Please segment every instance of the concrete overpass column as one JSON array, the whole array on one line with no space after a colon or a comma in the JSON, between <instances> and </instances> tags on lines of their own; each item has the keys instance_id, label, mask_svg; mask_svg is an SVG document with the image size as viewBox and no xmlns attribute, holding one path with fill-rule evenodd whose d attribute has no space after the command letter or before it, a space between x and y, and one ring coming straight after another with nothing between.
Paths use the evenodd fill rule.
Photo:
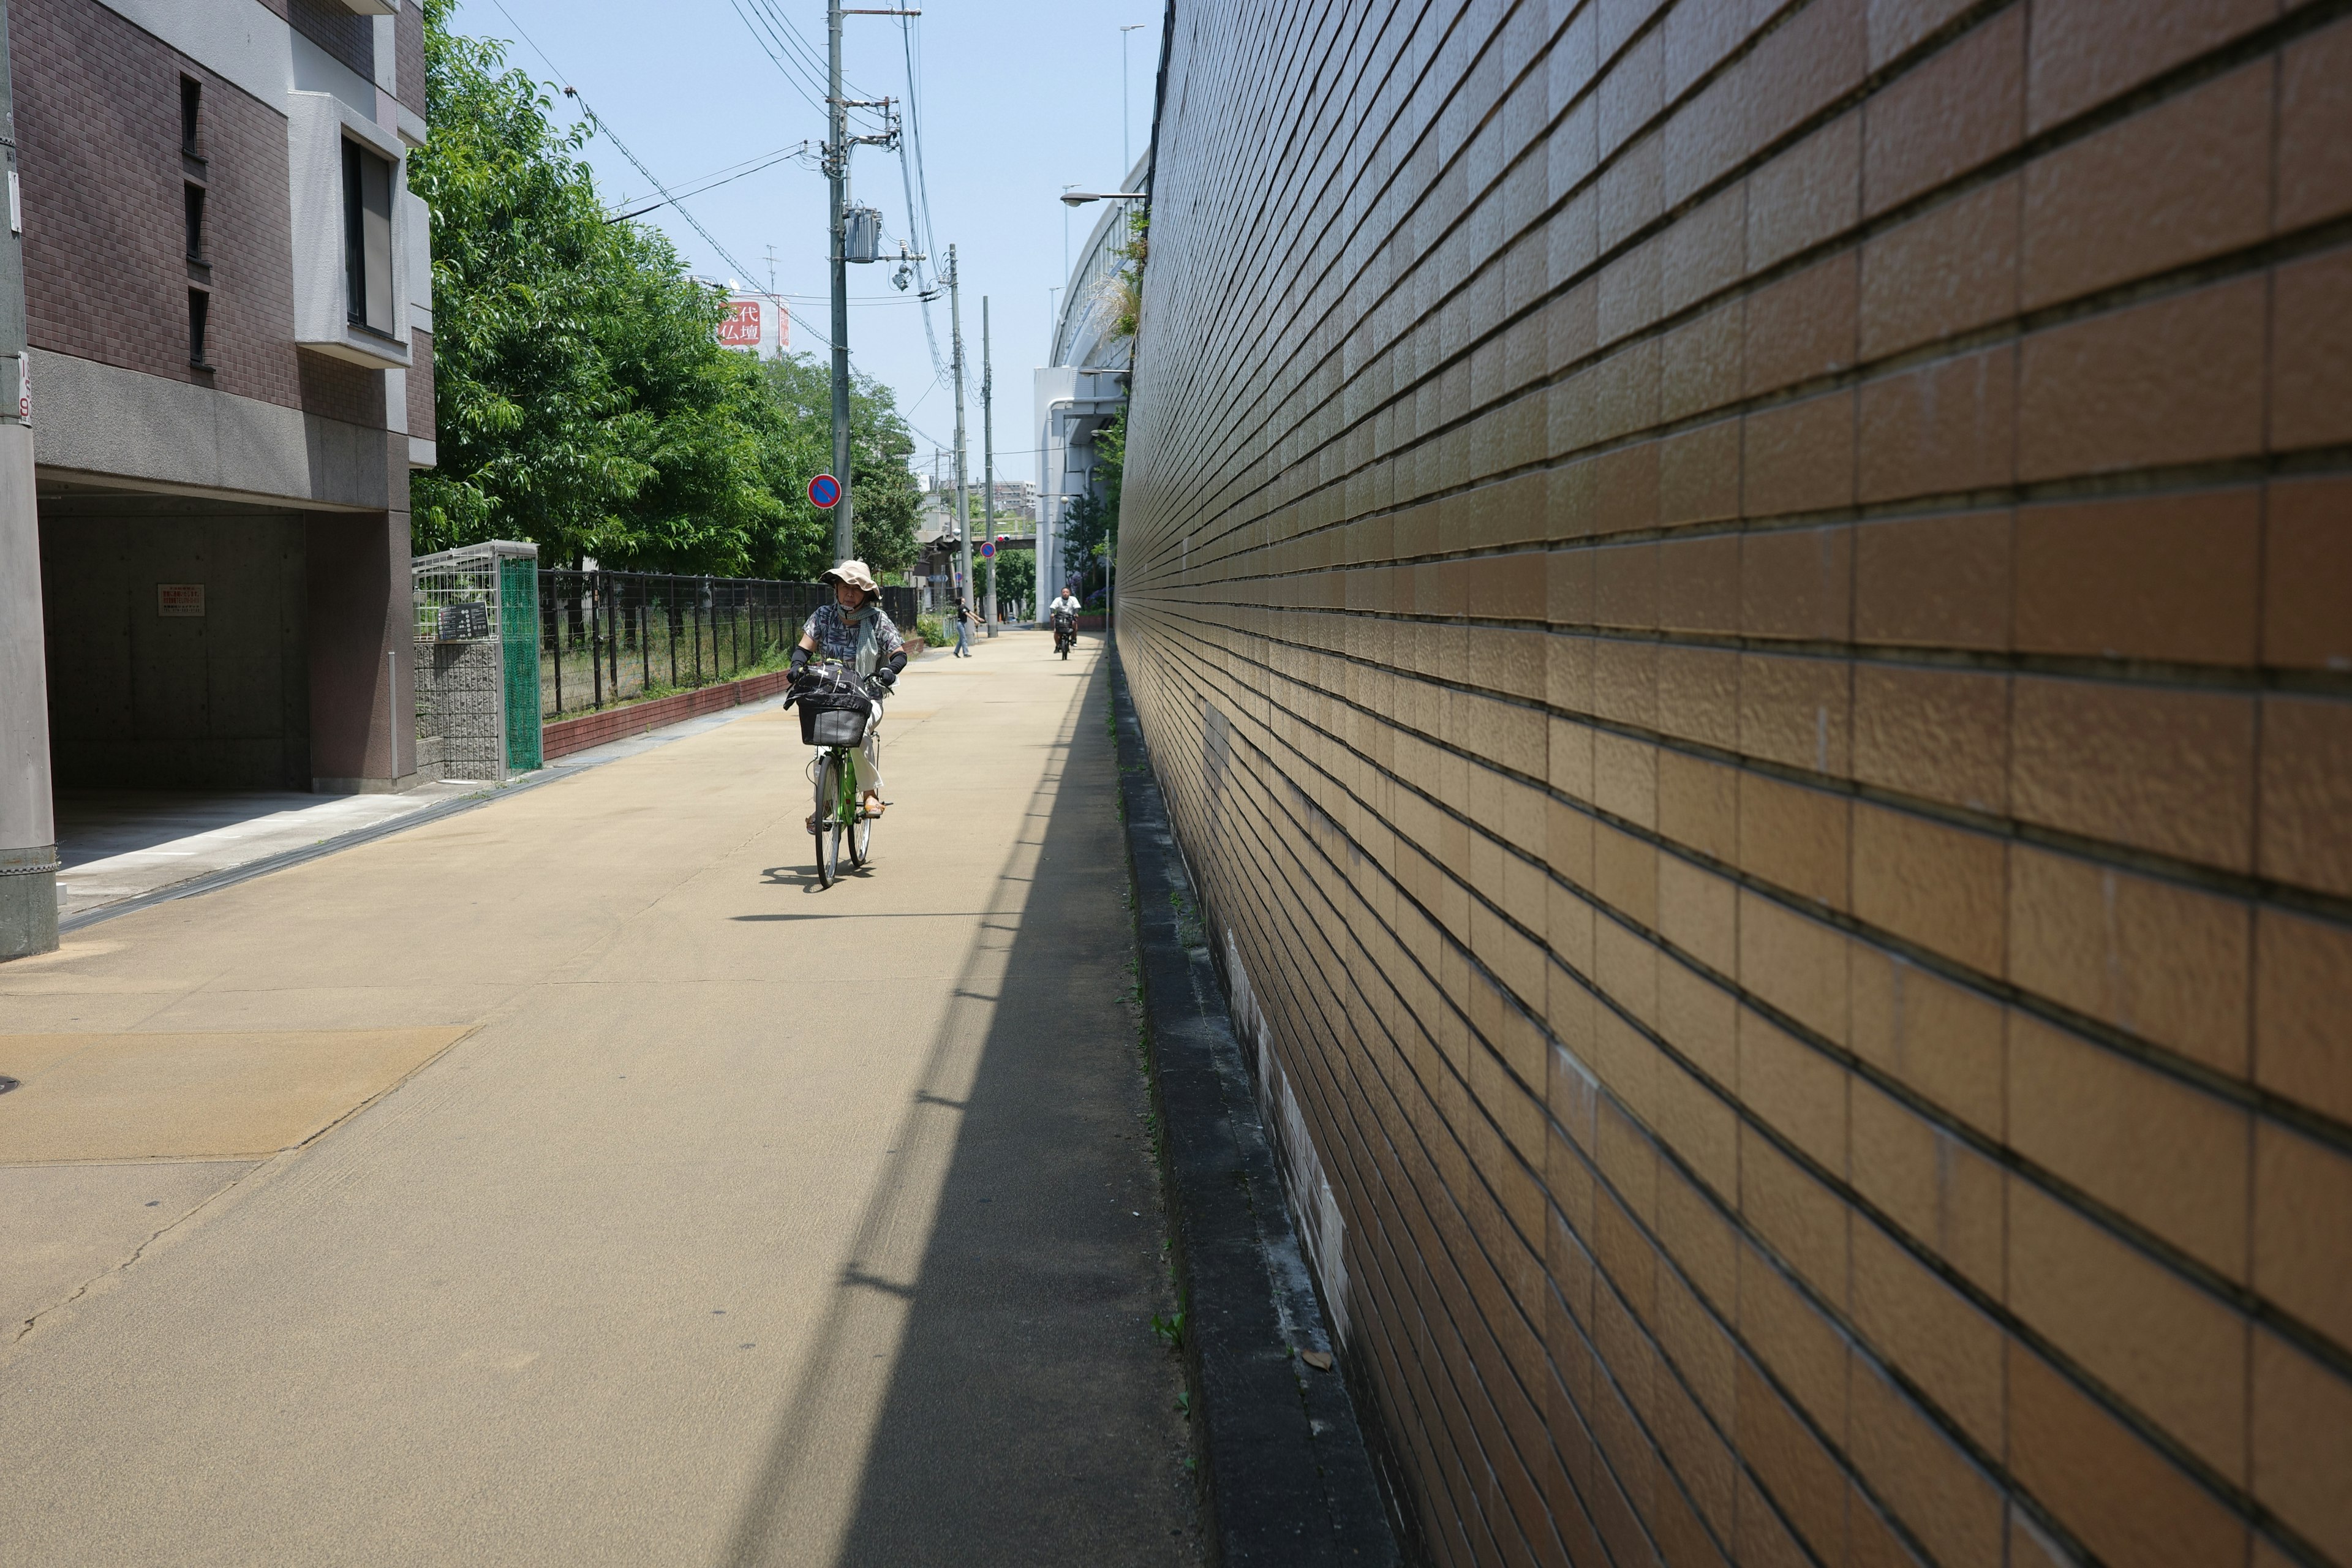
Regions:
<instances>
[{"instance_id":1,"label":"concrete overpass column","mask_svg":"<svg viewBox=\"0 0 2352 1568\"><path fill-rule=\"evenodd\" d=\"M312 788L321 793L388 793L415 782L414 652L409 513L400 512L313 517L307 528L310 706Z\"/></svg>"}]
</instances>

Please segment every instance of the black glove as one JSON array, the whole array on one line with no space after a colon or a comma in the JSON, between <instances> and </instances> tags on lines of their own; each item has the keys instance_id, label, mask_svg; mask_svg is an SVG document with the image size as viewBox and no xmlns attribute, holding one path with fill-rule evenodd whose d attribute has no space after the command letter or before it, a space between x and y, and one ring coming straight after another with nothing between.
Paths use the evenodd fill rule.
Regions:
<instances>
[{"instance_id":1,"label":"black glove","mask_svg":"<svg viewBox=\"0 0 2352 1568\"><path fill-rule=\"evenodd\" d=\"M897 670L887 668L884 668L877 670L871 678L874 682L887 689L894 686L897 676Z\"/></svg>"},{"instance_id":2,"label":"black glove","mask_svg":"<svg viewBox=\"0 0 2352 1568\"><path fill-rule=\"evenodd\" d=\"M810 650L796 647L793 649L790 658L790 672L795 682L805 676L810 657Z\"/></svg>"}]
</instances>

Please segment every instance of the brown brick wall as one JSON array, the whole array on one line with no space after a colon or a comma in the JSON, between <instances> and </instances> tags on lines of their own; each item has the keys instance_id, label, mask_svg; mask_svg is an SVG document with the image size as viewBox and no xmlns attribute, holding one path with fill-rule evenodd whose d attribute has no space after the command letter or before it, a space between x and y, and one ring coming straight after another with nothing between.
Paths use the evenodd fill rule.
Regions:
<instances>
[{"instance_id":1,"label":"brown brick wall","mask_svg":"<svg viewBox=\"0 0 2352 1568\"><path fill-rule=\"evenodd\" d=\"M421 6L404 3L397 16L395 31L397 99L421 117L426 113L426 102Z\"/></svg>"},{"instance_id":2,"label":"brown brick wall","mask_svg":"<svg viewBox=\"0 0 2352 1568\"><path fill-rule=\"evenodd\" d=\"M384 373L320 353L303 351L298 354L301 407L320 416L381 430L386 427Z\"/></svg>"},{"instance_id":3,"label":"brown brick wall","mask_svg":"<svg viewBox=\"0 0 2352 1568\"><path fill-rule=\"evenodd\" d=\"M1967 0L1259 5L1176 7L1123 513L1120 651L1220 947L1244 976L1344 1215L1347 1345L1439 1563L2352 1563L2352 16L2326 0Z\"/></svg>"},{"instance_id":4,"label":"brown brick wall","mask_svg":"<svg viewBox=\"0 0 2352 1568\"><path fill-rule=\"evenodd\" d=\"M436 411L432 333L418 330L412 332L412 366L407 374L406 411L407 434L428 441L436 438Z\"/></svg>"},{"instance_id":5,"label":"brown brick wall","mask_svg":"<svg viewBox=\"0 0 2352 1568\"><path fill-rule=\"evenodd\" d=\"M291 301L287 135L283 114L205 70L93 0L21 0L9 15L25 217L26 286L29 342L41 348L291 406L298 402ZM184 185L191 177L206 185L210 304L207 357L217 372L208 376L187 363L187 292L192 280L184 246ZM180 81L184 73L202 81L201 165L184 164L181 152Z\"/></svg>"},{"instance_id":6,"label":"brown brick wall","mask_svg":"<svg viewBox=\"0 0 2352 1568\"><path fill-rule=\"evenodd\" d=\"M373 17L354 13L332 0L286 0L281 11L294 29L366 80L373 79L374 33Z\"/></svg>"}]
</instances>

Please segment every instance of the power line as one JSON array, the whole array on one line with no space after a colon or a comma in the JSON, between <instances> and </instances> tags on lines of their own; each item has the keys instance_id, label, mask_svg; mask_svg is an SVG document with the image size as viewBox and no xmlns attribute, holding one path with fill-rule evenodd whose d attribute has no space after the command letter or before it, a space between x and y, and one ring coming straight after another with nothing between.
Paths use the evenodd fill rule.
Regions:
<instances>
[{"instance_id":1,"label":"power line","mask_svg":"<svg viewBox=\"0 0 2352 1568\"><path fill-rule=\"evenodd\" d=\"M724 166L684 183L688 185L698 186L704 182L743 170L755 163L762 164L777 157L793 153L812 144L804 141L795 146L773 150ZM613 203L614 206L625 206L642 197L625 195ZM690 189L686 194L694 194Z\"/></svg>"},{"instance_id":2,"label":"power line","mask_svg":"<svg viewBox=\"0 0 2352 1568\"><path fill-rule=\"evenodd\" d=\"M761 7L779 26L811 71L813 79L824 80L829 75L829 60L815 47L773 0L751 0L752 4ZM844 89L849 96L859 99L876 97L844 73Z\"/></svg>"},{"instance_id":3,"label":"power line","mask_svg":"<svg viewBox=\"0 0 2352 1568\"><path fill-rule=\"evenodd\" d=\"M907 86L906 134L900 138L899 153L912 250L926 258L936 253L936 238L929 205L921 147L920 113L912 18L900 17ZM937 275L923 260L915 263L927 342L939 385L950 384L952 374L940 352L930 308L937 287ZM918 192L920 195L919 221Z\"/></svg>"},{"instance_id":4,"label":"power line","mask_svg":"<svg viewBox=\"0 0 2352 1568\"><path fill-rule=\"evenodd\" d=\"M750 167L719 177L706 177L706 182L635 210L608 216L605 221L611 223L635 219L670 205L685 196L697 195L803 155L811 144L804 142L797 147L782 151Z\"/></svg>"},{"instance_id":5,"label":"power line","mask_svg":"<svg viewBox=\"0 0 2352 1568\"><path fill-rule=\"evenodd\" d=\"M574 87L562 85L563 95L576 100L593 128L608 138L642 176L647 180L710 247L741 278L756 278L760 275L729 253L677 197L601 119ZM562 85L568 79L565 74L506 7L504 0L491 1ZM787 315L830 351L833 342L786 305Z\"/></svg>"},{"instance_id":6,"label":"power line","mask_svg":"<svg viewBox=\"0 0 2352 1568\"><path fill-rule=\"evenodd\" d=\"M740 0L730 0L730 5L753 37L755 41L796 93L823 117L825 112L823 103L824 88L818 87L814 97L776 50L783 47L782 39L775 37L772 28L763 27L764 13L761 21L755 21L751 13L746 11Z\"/></svg>"},{"instance_id":7,"label":"power line","mask_svg":"<svg viewBox=\"0 0 2352 1568\"><path fill-rule=\"evenodd\" d=\"M567 85L562 89L566 96L576 99L593 128L607 138L740 278L756 278L761 275L730 254L595 112L577 89ZM787 314L812 336L830 350L833 342L786 305Z\"/></svg>"}]
</instances>

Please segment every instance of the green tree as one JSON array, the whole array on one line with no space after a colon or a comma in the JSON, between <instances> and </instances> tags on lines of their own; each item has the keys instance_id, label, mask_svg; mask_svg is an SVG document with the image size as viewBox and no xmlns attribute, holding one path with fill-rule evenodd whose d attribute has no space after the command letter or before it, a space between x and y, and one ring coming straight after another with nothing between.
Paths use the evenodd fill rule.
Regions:
<instances>
[{"instance_id":1,"label":"green tree","mask_svg":"<svg viewBox=\"0 0 2352 1568\"><path fill-rule=\"evenodd\" d=\"M996 595L1000 610L1009 614L1009 605L1016 600L1032 607L1033 619L1035 604L1035 558L1033 551L1001 549L989 564L975 561L984 594L989 582L988 566L993 565Z\"/></svg>"},{"instance_id":2,"label":"green tree","mask_svg":"<svg viewBox=\"0 0 2352 1568\"><path fill-rule=\"evenodd\" d=\"M921 490L908 463L916 445L889 388L863 374L854 376L851 397L851 431L854 545L875 573L908 571L918 558L916 534ZM800 510L808 514L814 528L809 554L793 557L804 568L777 574L814 575L831 563L832 521L805 500L806 480L831 468L831 386L829 364L812 355L791 355L763 362L761 371L771 396L793 429L806 432L806 441L794 450Z\"/></svg>"},{"instance_id":3,"label":"green tree","mask_svg":"<svg viewBox=\"0 0 2352 1568\"><path fill-rule=\"evenodd\" d=\"M503 533L538 542L557 559L574 559L614 541L614 514L650 477L611 423L627 413L627 396L603 359L597 329L606 310L604 266L613 240L586 170L575 158L583 132L558 133L537 86L520 72L504 72L498 45L451 34L445 26L451 0L431 0L425 15L426 89L433 139L410 158L410 184L433 210L437 468L419 473L412 485L413 532L420 548L433 549Z\"/></svg>"},{"instance_id":4,"label":"green tree","mask_svg":"<svg viewBox=\"0 0 2352 1568\"><path fill-rule=\"evenodd\" d=\"M413 537L421 550L504 535L539 542L547 559L660 571L811 578L830 563L831 521L805 500L807 479L829 466L830 394L824 371L804 358L761 363L716 342L724 296L690 277L658 230L608 220L580 153L589 128L559 129L539 84L505 67L501 46L450 32L451 0L426 0L425 33L430 144L411 157L411 184L433 208L438 466L413 482ZM852 405L858 548L877 571L911 565L919 491L906 462L915 445L887 390L862 377Z\"/></svg>"},{"instance_id":5,"label":"green tree","mask_svg":"<svg viewBox=\"0 0 2352 1568\"><path fill-rule=\"evenodd\" d=\"M1065 524L1067 560L1078 567L1087 594L1106 580L1105 563L1117 549L1120 494L1122 488L1128 411L1125 406L1092 437L1096 462L1090 489L1070 502Z\"/></svg>"}]
</instances>

